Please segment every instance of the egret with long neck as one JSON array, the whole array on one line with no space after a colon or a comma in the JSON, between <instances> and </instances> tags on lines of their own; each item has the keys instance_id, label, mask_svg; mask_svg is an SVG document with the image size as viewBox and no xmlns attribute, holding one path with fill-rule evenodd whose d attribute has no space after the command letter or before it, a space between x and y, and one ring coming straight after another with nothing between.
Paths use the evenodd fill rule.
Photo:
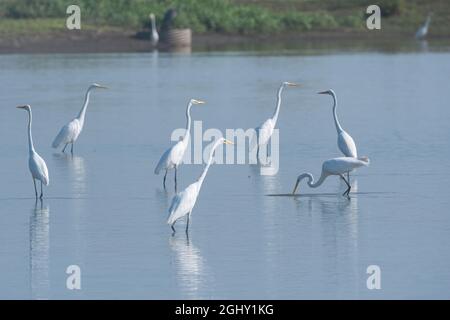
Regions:
<instances>
[{"instance_id":1,"label":"egret with long neck","mask_svg":"<svg viewBox=\"0 0 450 320\"><path fill-rule=\"evenodd\" d=\"M267 119L262 125L256 128L257 138L257 156L259 160L259 155L260 147L267 145L269 141L272 136L274 129L277 123L281 107L282 99L282 95L284 88L289 87L296 87L300 85L290 82L283 82L280 86L277 93L277 98L276 107L273 114L271 118Z\"/></svg>"},{"instance_id":2,"label":"egret with long neck","mask_svg":"<svg viewBox=\"0 0 450 320\"><path fill-rule=\"evenodd\" d=\"M151 42L153 46L156 46L158 44L159 40L159 36L156 25L156 19L154 14L152 12L149 16L151 21L151 29L152 27L151 34Z\"/></svg>"},{"instance_id":3,"label":"egret with long neck","mask_svg":"<svg viewBox=\"0 0 450 320\"><path fill-rule=\"evenodd\" d=\"M186 108L186 129L184 137L178 142L170 148L164 152L159 161L154 171L155 174L158 174L164 170L165 172L163 180L163 184L164 190L166 187L166 180L167 174L170 169L174 169L175 171L174 177L175 185L175 192L177 189L177 170L179 166L182 162L185 152L188 146L190 137L191 121L191 109L193 105L200 105L205 103L204 101L193 99L191 99L188 104Z\"/></svg>"},{"instance_id":4,"label":"egret with long neck","mask_svg":"<svg viewBox=\"0 0 450 320\"><path fill-rule=\"evenodd\" d=\"M339 150L343 153L345 157L349 157L358 158L356 145L353 139L342 127L338 118L337 111L337 97L334 91L332 89L325 91L317 93L319 94L326 94L332 96L333 100L333 115L335 126L337 133L337 143ZM348 181L350 178L348 172L347 174Z\"/></svg>"},{"instance_id":5,"label":"egret with long neck","mask_svg":"<svg viewBox=\"0 0 450 320\"><path fill-rule=\"evenodd\" d=\"M188 234L190 216L197 200L199 193L209 169L213 161L214 152L220 145L225 144L233 144L233 143L223 138L220 138L214 143L210 152L208 160L204 168L202 173L197 181L188 186L186 189L179 193L172 199L172 203L169 209L169 217L167 222L171 227L175 234L175 230L174 226L177 220L187 215L186 232Z\"/></svg>"},{"instance_id":6,"label":"egret with long neck","mask_svg":"<svg viewBox=\"0 0 450 320\"><path fill-rule=\"evenodd\" d=\"M43 197L43 185L48 186L49 184L49 178L48 169L46 164L44 160L35 150L32 134L32 113L30 105L16 107L28 111L28 138L29 160L29 169L32 176L34 187L36 199L38 198L38 193L36 185L36 180L40 181L41 187L40 199L44 198Z\"/></svg>"},{"instance_id":7,"label":"egret with long neck","mask_svg":"<svg viewBox=\"0 0 450 320\"><path fill-rule=\"evenodd\" d=\"M425 22L417 31L415 37L417 38L415 39L421 40L425 38L427 36L429 28L431 21L432 14L430 13L429 13Z\"/></svg>"},{"instance_id":8,"label":"egret with long neck","mask_svg":"<svg viewBox=\"0 0 450 320\"><path fill-rule=\"evenodd\" d=\"M64 153L68 145L71 144L71 152L73 155L73 149L74 144L77 140L83 129L85 122L86 113L90 100L90 95L93 90L98 89L107 89L107 87L97 84L92 84L88 89L86 93L84 103L77 117L73 119L68 123L62 127L60 131L54 140L52 144L52 148L58 148L62 145L64 145L62 152Z\"/></svg>"},{"instance_id":9,"label":"egret with long neck","mask_svg":"<svg viewBox=\"0 0 450 320\"><path fill-rule=\"evenodd\" d=\"M316 188L322 185L325 180L328 176L335 175L341 177L346 184L348 188L342 195L348 197L351 190L351 186L349 182L344 176L344 174L362 166L369 166L369 159L366 157L357 158L347 157L338 157L340 158L335 158L325 161L322 166L322 171L320 177L317 181L314 181L314 176L310 173L305 173L298 176L297 180L292 193L295 194L301 181L306 178L308 179L307 183L310 188Z\"/></svg>"}]
</instances>

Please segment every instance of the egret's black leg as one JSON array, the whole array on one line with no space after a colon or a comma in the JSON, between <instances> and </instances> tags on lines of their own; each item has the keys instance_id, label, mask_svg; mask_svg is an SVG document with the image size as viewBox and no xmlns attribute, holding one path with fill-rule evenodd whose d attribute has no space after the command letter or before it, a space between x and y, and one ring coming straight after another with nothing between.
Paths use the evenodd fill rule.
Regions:
<instances>
[{"instance_id":1,"label":"egret's black leg","mask_svg":"<svg viewBox=\"0 0 450 320\"><path fill-rule=\"evenodd\" d=\"M33 177L34 188L35 190L35 195L37 201L38 198L38 194L35 180Z\"/></svg>"},{"instance_id":2,"label":"egret's black leg","mask_svg":"<svg viewBox=\"0 0 450 320\"><path fill-rule=\"evenodd\" d=\"M257 164L261 163L260 162L259 156L260 152L260 148L258 144L257 149Z\"/></svg>"},{"instance_id":3,"label":"egret's black leg","mask_svg":"<svg viewBox=\"0 0 450 320\"><path fill-rule=\"evenodd\" d=\"M163 186L165 190L166 188L166 183L167 171L166 169L163 181Z\"/></svg>"},{"instance_id":4,"label":"egret's black leg","mask_svg":"<svg viewBox=\"0 0 450 320\"><path fill-rule=\"evenodd\" d=\"M350 174L349 173L351 172L347 172L347 180L350 184Z\"/></svg>"},{"instance_id":5,"label":"egret's black leg","mask_svg":"<svg viewBox=\"0 0 450 320\"><path fill-rule=\"evenodd\" d=\"M42 201L43 197L43 184L41 180L41 191L40 198Z\"/></svg>"},{"instance_id":6,"label":"egret's black leg","mask_svg":"<svg viewBox=\"0 0 450 320\"><path fill-rule=\"evenodd\" d=\"M186 232L187 236L188 235L189 229L190 215L190 214L189 212L187 217Z\"/></svg>"},{"instance_id":7,"label":"egret's black leg","mask_svg":"<svg viewBox=\"0 0 450 320\"><path fill-rule=\"evenodd\" d=\"M73 155L74 144L72 141L71 146L71 154Z\"/></svg>"},{"instance_id":8,"label":"egret's black leg","mask_svg":"<svg viewBox=\"0 0 450 320\"><path fill-rule=\"evenodd\" d=\"M175 185L175 192L177 192L177 168L175 165L175 173L174 177Z\"/></svg>"},{"instance_id":9,"label":"egret's black leg","mask_svg":"<svg viewBox=\"0 0 450 320\"><path fill-rule=\"evenodd\" d=\"M343 196L345 196L349 197L350 189L351 191L351 186L349 182L347 181L343 175L341 175L341 177L346 184L348 188L343 194Z\"/></svg>"},{"instance_id":10,"label":"egret's black leg","mask_svg":"<svg viewBox=\"0 0 450 320\"><path fill-rule=\"evenodd\" d=\"M176 232L175 228L174 227L174 226L176 222L174 222L171 226L171 228L173 232L172 236L174 236Z\"/></svg>"},{"instance_id":11,"label":"egret's black leg","mask_svg":"<svg viewBox=\"0 0 450 320\"><path fill-rule=\"evenodd\" d=\"M69 143L65 144L64 149L63 147L62 153L65 153L65 151L68 145L68 144Z\"/></svg>"}]
</instances>

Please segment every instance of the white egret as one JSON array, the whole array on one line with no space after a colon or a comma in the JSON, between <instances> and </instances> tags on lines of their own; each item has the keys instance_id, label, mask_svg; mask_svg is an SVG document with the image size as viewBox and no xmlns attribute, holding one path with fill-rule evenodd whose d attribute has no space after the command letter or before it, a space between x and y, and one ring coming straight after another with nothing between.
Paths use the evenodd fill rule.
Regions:
<instances>
[{"instance_id":1,"label":"white egret","mask_svg":"<svg viewBox=\"0 0 450 320\"><path fill-rule=\"evenodd\" d=\"M64 145L62 152L64 153L67 146L71 143L71 153L73 153L73 144L78 138L82 130L84 125L86 112L90 99L90 94L92 90L97 89L107 89L107 87L94 83L88 89L86 93L84 104L78 116L72 120L61 129L59 133L54 140L52 144L52 148L57 148L62 145Z\"/></svg>"},{"instance_id":2,"label":"white egret","mask_svg":"<svg viewBox=\"0 0 450 320\"><path fill-rule=\"evenodd\" d=\"M158 44L159 40L159 35L157 31L156 24L156 19L154 14L152 13L148 16L150 17L152 30L151 31L151 42L153 46L156 46Z\"/></svg>"},{"instance_id":3,"label":"white egret","mask_svg":"<svg viewBox=\"0 0 450 320\"><path fill-rule=\"evenodd\" d=\"M431 23L431 14L432 13L428 14L427 18L424 24L417 30L416 35L415 34L416 39L423 39L427 36L430 23Z\"/></svg>"},{"instance_id":4,"label":"white egret","mask_svg":"<svg viewBox=\"0 0 450 320\"><path fill-rule=\"evenodd\" d=\"M49 184L49 178L48 169L45 162L39 155L35 150L33 142L31 127L32 125L32 113L30 105L20 106L16 108L25 109L28 113L29 118L28 123L28 133L29 155L29 169L31 173L33 181L35 192L36 200L38 197L38 193L36 185L36 180L40 181L41 185L41 190L40 199L44 198L43 197L43 185L48 186Z\"/></svg>"},{"instance_id":5,"label":"white egret","mask_svg":"<svg viewBox=\"0 0 450 320\"><path fill-rule=\"evenodd\" d=\"M337 112L337 98L335 93L332 89L325 91L317 93L320 94L327 94L332 96L334 102L333 109L333 113L335 125L337 132L338 137L337 142L339 150L343 153L345 157L349 157L358 158L356 145L353 139L342 127L338 119ZM348 180L350 179L348 173L347 175Z\"/></svg>"},{"instance_id":6,"label":"white egret","mask_svg":"<svg viewBox=\"0 0 450 320\"><path fill-rule=\"evenodd\" d=\"M314 176L310 173L305 173L299 176L298 177L295 186L293 190L293 194L295 194L300 182L305 178L308 178L308 185L312 188L316 188L320 186L325 180L329 176L334 175L339 176L343 179L346 184L348 188L343 194L348 196L351 189L350 183L345 179L344 174L349 172L355 169L360 167L369 165L369 158L365 157L358 158L348 157L338 157L340 158L335 158L325 161L322 166L322 170L320 178L314 183Z\"/></svg>"},{"instance_id":7,"label":"white egret","mask_svg":"<svg viewBox=\"0 0 450 320\"><path fill-rule=\"evenodd\" d=\"M211 164L213 160L213 156L216 149L219 145L224 144L233 144L233 143L223 138L219 138L214 144L210 152L209 158L207 163L201 175L198 180L190 185L184 190L173 197L171 205L169 209L169 217L167 222L171 227L175 234L175 230L174 226L177 220L187 215L186 233L188 232L190 216L194 207L201 188L204 180Z\"/></svg>"},{"instance_id":8,"label":"white egret","mask_svg":"<svg viewBox=\"0 0 450 320\"><path fill-rule=\"evenodd\" d=\"M257 156L259 160L259 152L260 148L268 143L272 135L277 122L280 110L281 104L281 97L284 87L296 87L300 85L294 83L288 82L283 82L280 87L277 94L277 102L275 110L273 116L265 121L262 125L256 128L257 138Z\"/></svg>"},{"instance_id":9,"label":"white egret","mask_svg":"<svg viewBox=\"0 0 450 320\"><path fill-rule=\"evenodd\" d=\"M163 170L165 170L165 173L163 181L163 186L165 190L166 187L166 180L167 174L169 169L175 169L175 174L174 178L175 182L175 191L177 188L177 167L181 164L190 139L191 117L190 113L192 105L198 105L205 104L205 102L200 100L191 99L188 104L186 110L186 120L187 118L186 131L184 137L178 142L166 151L161 157L154 171L154 173L158 175Z\"/></svg>"}]
</instances>

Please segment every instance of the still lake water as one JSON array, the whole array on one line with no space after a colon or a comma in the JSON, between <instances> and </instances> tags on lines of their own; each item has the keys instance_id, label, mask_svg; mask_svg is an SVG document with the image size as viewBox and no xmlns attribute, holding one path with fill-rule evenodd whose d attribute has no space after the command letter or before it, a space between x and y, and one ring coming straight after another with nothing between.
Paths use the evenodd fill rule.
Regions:
<instances>
[{"instance_id":1,"label":"still lake water","mask_svg":"<svg viewBox=\"0 0 450 320\"><path fill-rule=\"evenodd\" d=\"M450 298L450 161L450 106L448 102L450 54L447 50L423 51L419 49L406 52L322 52L316 55L292 51L282 54L248 52L48 55L0 55L0 174L3 182L0 186L0 298L51 299L123 298L127 299L202 298L327 298ZM173 129L185 127L185 103L192 97L206 100L208 105L192 108L193 119L203 120L203 128L248 128L257 126L272 114L279 82L286 80L300 82L303 87L286 90L278 124L280 131L280 170L277 176L260 176L257 167L248 165L216 165L211 167L192 216L189 241L183 232L184 222L177 224L178 232L173 238L166 223L167 211L173 192L172 172L168 179L169 191L164 193L161 184L163 178L152 173L162 152L171 145L170 138ZM371 158L370 168L361 168L353 177L354 193L349 201L341 196L346 187L335 177L330 177L321 188L309 190L303 184L300 190L308 194L301 197L270 197L266 195L291 192L297 175L306 171L319 175L322 161L340 155L337 149L331 97L317 95L316 91L334 88L340 102L339 113L342 125L356 140L360 154ZM49 147L61 126L77 114L82 104L85 90L92 81L108 85L111 90L93 92L85 126L72 157L57 153ZM35 204L32 184L27 167L26 113L14 106L32 104L34 115L33 131L36 148L46 161L50 172L50 183L43 203ZM66 267L77 264L82 270L82 291L66 290ZM185 165L179 169L179 182L182 189L196 179L202 170L202 165ZM366 269L370 264L381 267L381 290L368 290Z\"/></svg>"}]
</instances>

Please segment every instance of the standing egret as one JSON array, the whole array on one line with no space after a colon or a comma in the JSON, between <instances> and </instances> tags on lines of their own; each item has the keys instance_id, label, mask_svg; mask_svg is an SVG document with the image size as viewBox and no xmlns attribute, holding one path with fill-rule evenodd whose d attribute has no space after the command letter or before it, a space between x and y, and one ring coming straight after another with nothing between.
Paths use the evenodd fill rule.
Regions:
<instances>
[{"instance_id":1,"label":"standing egret","mask_svg":"<svg viewBox=\"0 0 450 320\"><path fill-rule=\"evenodd\" d=\"M343 179L346 184L348 188L343 194L343 196L348 196L351 189L350 183L345 179L344 174L349 172L355 169L360 167L369 165L369 159L366 157L357 158L349 157L338 157L340 158L335 158L325 161L322 166L322 170L320 178L315 182L312 173L305 173L299 176L298 177L295 186L293 190L293 194L295 194L299 184L303 178L308 178L308 185L312 188L316 188L320 186L325 180L329 176L334 175L339 176Z\"/></svg>"},{"instance_id":2,"label":"standing egret","mask_svg":"<svg viewBox=\"0 0 450 320\"><path fill-rule=\"evenodd\" d=\"M426 21L417 31L415 35L416 39L420 40L425 38L427 36L430 23L431 23L431 14L432 13L428 14Z\"/></svg>"},{"instance_id":3,"label":"standing egret","mask_svg":"<svg viewBox=\"0 0 450 320\"><path fill-rule=\"evenodd\" d=\"M273 133L274 129L276 125L280 110L281 104L281 97L284 87L296 87L299 85L294 83L288 82L283 82L280 87L277 94L277 103L276 108L272 117L268 119L260 126L256 128L257 138L257 157L259 160L259 152L260 148L268 143Z\"/></svg>"},{"instance_id":4,"label":"standing egret","mask_svg":"<svg viewBox=\"0 0 450 320\"><path fill-rule=\"evenodd\" d=\"M166 151L161 157L154 171L154 173L158 175L162 170L165 170L165 173L163 181L163 186L165 190L166 186L166 179L168 171L173 168L175 169L175 174L174 178L175 182L175 192L177 189L177 170L178 166L182 163L183 158L189 142L190 137L191 117L190 113L192 105L198 105L205 104L205 102L200 100L191 99L188 104L186 110L186 116L187 120L186 131L184 137L178 142Z\"/></svg>"},{"instance_id":5,"label":"standing egret","mask_svg":"<svg viewBox=\"0 0 450 320\"><path fill-rule=\"evenodd\" d=\"M107 89L107 87L93 83L88 89L85 98L84 104L78 116L72 120L61 129L59 133L54 140L52 144L52 148L57 148L61 145L65 145L62 151L64 153L67 146L71 143L71 152L73 155L73 147L74 143L78 138L80 134L83 129L85 118L86 111L89 103L91 91L95 89Z\"/></svg>"},{"instance_id":6,"label":"standing egret","mask_svg":"<svg viewBox=\"0 0 450 320\"><path fill-rule=\"evenodd\" d=\"M155 15L152 13L148 16L150 17L152 30L151 31L151 42L153 46L156 46L158 44L159 40L159 36L158 32L157 32Z\"/></svg>"},{"instance_id":7,"label":"standing egret","mask_svg":"<svg viewBox=\"0 0 450 320\"><path fill-rule=\"evenodd\" d=\"M43 185L48 186L49 184L49 176L47 167L45 162L39 155L35 150L34 147L31 128L32 124L32 113L30 105L20 106L16 108L25 109L28 113L29 118L28 123L28 133L29 155L29 169L31 173L33 181L35 192L36 200L38 197L38 193L36 185L36 180L39 180L41 184L41 190L40 199L44 198L43 197Z\"/></svg>"},{"instance_id":8,"label":"standing egret","mask_svg":"<svg viewBox=\"0 0 450 320\"><path fill-rule=\"evenodd\" d=\"M350 157L357 158L357 150L356 145L353 139L341 126L337 116L337 98L335 93L331 88L330 90L317 93L320 94L327 94L332 96L334 102L333 109L333 113L335 125L337 132L338 137L337 142L339 150L346 156L344 157ZM349 173L347 173L348 180L350 180Z\"/></svg>"},{"instance_id":9,"label":"standing egret","mask_svg":"<svg viewBox=\"0 0 450 320\"><path fill-rule=\"evenodd\" d=\"M213 155L217 147L222 144L233 144L233 143L223 138L219 138L214 144L210 152L209 158L207 163L201 175L198 180L190 185L184 190L173 197L171 205L169 209L169 217L167 222L171 227L175 234L175 230L174 226L177 220L187 215L186 233L188 233L189 223L190 216L195 204L202 185L211 164L213 160Z\"/></svg>"}]
</instances>

